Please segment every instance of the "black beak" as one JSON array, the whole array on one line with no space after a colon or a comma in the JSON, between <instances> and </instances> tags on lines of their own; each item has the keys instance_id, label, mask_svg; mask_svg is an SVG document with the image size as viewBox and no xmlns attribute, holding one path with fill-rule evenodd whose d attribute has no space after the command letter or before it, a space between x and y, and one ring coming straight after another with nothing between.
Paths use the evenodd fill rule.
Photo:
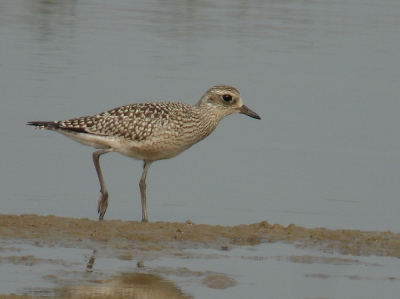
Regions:
<instances>
[{"instance_id":1,"label":"black beak","mask_svg":"<svg viewBox=\"0 0 400 299\"><path fill-rule=\"evenodd\" d=\"M240 113L243 114L244 114L253 118L257 119L261 119L259 115L244 105L240 108Z\"/></svg>"}]
</instances>

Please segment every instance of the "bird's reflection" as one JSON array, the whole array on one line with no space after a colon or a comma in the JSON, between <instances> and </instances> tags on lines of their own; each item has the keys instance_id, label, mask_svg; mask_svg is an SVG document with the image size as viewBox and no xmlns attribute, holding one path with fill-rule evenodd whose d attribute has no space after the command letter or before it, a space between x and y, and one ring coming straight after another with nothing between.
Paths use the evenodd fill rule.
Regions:
<instances>
[{"instance_id":1,"label":"bird's reflection","mask_svg":"<svg viewBox=\"0 0 400 299\"><path fill-rule=\"evenodd\" d=\"M191 295L186 294L173 283L157 275L125 272L101 283L97 285L66 286L53 291L58 297L77 298L114 298L114 297L131 298L140 299L138 298L159 299L168 299L172 298L179 299L193 299Z\"/></svg>"},{"instance_id":2,"label":"bird's reflection","mask_svg":"<svg viewBox=\"0 0 400 299\"><path fill-rule=\"evenodd\" d=\"M86 266L86 272L92 272L92 269L95 261L95 257L96 256L92 255L89 260ZM94 255L96 252L96 250L94 250Z\"/></svg>"},{"instance_id":3,"label":"bird's reflection","mask_svg":"<svg viewBox=\"0 0 400 299\"><path fill-rule=\"evenodd\" d=\"M132 298L165 299L175 298L176 299L193 299L193 297L185 293L172 282L164 279L160 276L152 274L146 274L131 272L123 272L110 279L102 281L96 281L96 285L69 285L52 290L51 293L57 295L57 297L78 298L85 298L89 297L94 298L111 298L115 297ZM91 273L94 267L97 251L94 250L86 265L86 272ZM137 261L137 268L144 268L144 261Z\"/></svg>"}]
</instances>

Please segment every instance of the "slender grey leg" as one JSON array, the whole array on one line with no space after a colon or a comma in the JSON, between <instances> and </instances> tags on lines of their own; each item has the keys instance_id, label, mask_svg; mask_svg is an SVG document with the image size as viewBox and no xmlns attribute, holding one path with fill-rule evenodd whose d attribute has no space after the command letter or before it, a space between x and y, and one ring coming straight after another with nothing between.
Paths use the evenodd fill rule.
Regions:
<instances>
[{"instance_id":1,"label":"slender grey leg","mask_svg":"<svg viewBox=\"0 0 400 299\"><path fill-rule=\"evenodd\" d=\"M142 211L142 221L144 222L148 222L147 212L146 197L146 186L145 179L146 181L147 172L149 168L153 161L144 161L143 167L143 171L141 179L139 184L140 188L141 195Z\"/></svg>"},{"instance_id":2,"label":"slender grey leg","mask_svg":"<svg viewBox=\"0 0 400 299\"><path fill-rule=\"evenodd\" d=\"M108 149L100 150L93 153L93 161L95 166L99 181L101 189L100 190L101 194L98 202L98 206L99 220L103 219L105 213L108 206L108 194L102 174L101 167L100 169L99 157L104 154L114 151L111 147Z\"/></svg>"}]
</instances>

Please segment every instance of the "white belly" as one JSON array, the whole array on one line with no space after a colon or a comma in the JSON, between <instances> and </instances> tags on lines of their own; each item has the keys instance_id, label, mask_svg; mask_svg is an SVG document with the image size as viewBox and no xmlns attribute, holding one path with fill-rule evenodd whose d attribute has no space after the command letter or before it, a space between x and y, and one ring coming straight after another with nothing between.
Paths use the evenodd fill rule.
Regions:
<instances>
[{"instance_id":1,"label":"white belly","mask_svg":"<svg viewBox=\"0 0 400 299\"><path fill-rule=\"evenodd\" d=\"M180 145L176 145L170 140L164 140L161 142L157 138L153 138L150 140L134 141L121 138L75 132L60 130L56 130L61 134L79 143L99 149L104 149L111 148L115 151L132 158L143 160L152 161L171 158L179 154L191 146L192 144L184 146Z\"/></svg>"}]
</instances>

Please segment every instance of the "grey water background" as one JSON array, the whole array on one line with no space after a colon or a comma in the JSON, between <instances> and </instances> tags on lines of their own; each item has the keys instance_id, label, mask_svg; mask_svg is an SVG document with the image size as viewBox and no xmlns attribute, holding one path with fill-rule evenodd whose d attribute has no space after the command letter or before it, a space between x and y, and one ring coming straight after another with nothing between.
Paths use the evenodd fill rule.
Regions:
<instances>
[{"instance_id":1,"label":"grey water background","mask_svg":"<svg viewBox=\"0 0 400 299\"><path fill-rule=\"evenodd\" d=\"M32 120L59 120L94 114L132 102L174 100L195 104L210 86L221 83L233 85L241 92L244 103L262 117L261 122L238 114L223 120L213 134L178 157L152 164L147 179L149 221L191 221L198 223L233 225L267 220L273 223L318 227L400 231L400 140L400 2L371 0L329 1L96 1L90 0L78 1L0 0L0 6L0 151L0 212L4 214L30 213L96 219L99 186L91 156L93 149L81 145L53 132L34 130L24 124ZM106 219L141 220L139 186L141 163L117 154L101 156L101 164L110 196Z\"/></svg>"}]
</instances>

